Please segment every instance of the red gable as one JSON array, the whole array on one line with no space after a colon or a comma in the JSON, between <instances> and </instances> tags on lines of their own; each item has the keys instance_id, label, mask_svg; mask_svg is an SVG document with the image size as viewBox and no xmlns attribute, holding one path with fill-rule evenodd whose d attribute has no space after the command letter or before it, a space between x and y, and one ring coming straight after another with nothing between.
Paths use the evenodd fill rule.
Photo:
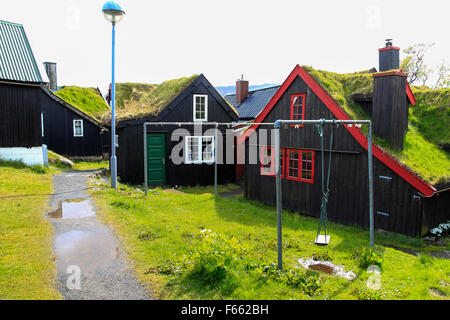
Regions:
<instances>
[{"instance_id":1,"label":"red gable","mask_svg":"<svg viewBox=\"0 0 450 320\"><path fill-rule=\"evenodd\" d=\"M256 119L254 124L239 138L238 143L242 143L259 127L258 123L262 123L266 117L295 79L297 76L301 78L335 116L339 120L351 120L347 114L343 110L334 100L304 69L297 65L279 89ZM373 155L415 188L421 193L426 196L431 196L436 190L433 186L416 175L410 170L376 144L373 144ZM358 142L363 148L367 150L368 142L362 130L354 126L344 126L349 132ZM407 90L408 98L413 106L415 103L415 99L408 84Z\"/></svg>"}]
</instances>

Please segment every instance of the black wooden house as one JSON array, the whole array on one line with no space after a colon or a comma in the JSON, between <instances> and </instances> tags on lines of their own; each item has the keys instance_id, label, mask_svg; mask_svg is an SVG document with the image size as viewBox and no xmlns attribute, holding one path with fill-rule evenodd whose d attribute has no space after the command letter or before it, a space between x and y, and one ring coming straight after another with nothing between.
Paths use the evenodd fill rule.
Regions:
<instances>
[{"instance_id":1,"label":"black wooden house","mask_svg":"<svg viewBox=\"0 0 450 320\"><path fill-rule=\"evenodd\" d=\"M41 86L46 80L37 64L23 26L19 24L4 21L0 21L0 158L11 160L20 160L29 165L41 165L45 162L42 148L41 117L41 109L40 100Z\"/></svg>"},{"instance_id":2,"label":"black wooden house","mask_svg":"<svg viewBox=\"0 0 450 320\"><path fill-rule=\"evenodd\" d=\"M144 181L144 137L143 126L145 122L157 123L162 122L184 122L195 123L195 125L149 125L145 135L147 146L148 181L149 185L206 185L214 183L214 154L220 150L214 150L214 136L211 131L215 126L201 124L208 122L232 123L238 120L238 115L234 108L225 101L207 79L203 75L171 80L156 86L134 108L134 113L130 110L131 106L125 106L125 110L118 110L118 122L117 129L119 146L117 151L118 167L118 175L121 181L141 185ZM234 180L235 174L235 164L218 164L218 182L223 183ZM227 126L219 126L220 134L226 139ZM227 158L225 143L223 143L223 159ZM176 156L180 158L181 162L174 161Z\"/></svg>"},{"instance_id":3,"label":"black wooden house","mask_svg":"<svg viewBox=\"0 0 450 320\"><path fill-rule=\"evenodd\" d=\"M345 120L361 118L363 114L372 119L375 136L384 139L384 148L373 143L374 170L375 228L415 236L423 235L430 228L450 218L450 192L445 184L433 184L392 155L394 151L398 152L415 147L404 143L408 125L408 107L414 105L415 99L407 82L407 75L398 69L398 48L390 46L380 49L380 72L369 71L345 75L315 70L309 67L296 66L290 75L257 118L254 123L272 123L279 119L290 120L301 120L334 119ZM367 149L368 141L362 128L348 125L335 128L332 152L330 191L328 206L328 216L331 221L369 228L369 207ZM321 144L317 128L313 126L293 127L281 127L282 204L283 208L319 218L322 194L321 187ZM245 143L246 156L245 177L245 198L275 205L274 153L270 129L265 140L260 132L268 127L254 124L239 138L239 143ZM329 140L325 139L325 173L328 166ZM250 164L248 160L251 152L258 154L257 164ZM332 128L326 127L325 136L330 138ZM344 88L340 94L337 84Z\"/></svg>"},{"instance_id":4,"label":"black wooden house","mask_svg":"<svg viewBox=\"0 0 450 320\"><path fill-rule=\"evenodd\" d=\"M94 157L98 158L102 156L104 150L103 145L108 143L109 131L101 122L59 97L46 87L43 87L40 94L42 109L42 139L49 149L59 154L72 158Z\"/></svg>"}]
</instances>

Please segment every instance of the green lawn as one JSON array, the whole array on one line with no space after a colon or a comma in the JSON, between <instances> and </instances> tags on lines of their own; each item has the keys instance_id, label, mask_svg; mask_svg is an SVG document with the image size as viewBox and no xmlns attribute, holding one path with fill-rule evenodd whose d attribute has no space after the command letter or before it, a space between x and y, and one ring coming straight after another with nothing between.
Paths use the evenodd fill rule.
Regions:
<instances>
[{"instance_id":1,"label":"green lawn","mask_svg":"<svg viewBox=\"0 0 450 320\"><path fill-rule=\"evenodd\" d=\"M55 289L56 270L52 248L53 228L49 222L44 218L44 214L48 208L49 196L10 198L4 197L28 194L47 194L53 192L52 175L58 171L54 168L44 170L36 168L15 168L2 162L0 166L0 300L13 300L61 299L60 293Z\"/></svg>"},{"instance_id":2,"label":"green lawn","mask_svg":"<svg viewBox=\"0 0 450 320\"><path fill-rule=\"evenodd\" d=\"M141 282L150 286L162 299L447 299L450 294L450 262L424 254L417 257L388 247L392 246L428 251L436 249L425 245L422 240L395 234L376 234L376 251L383 259L380 290L367 289L366 283L370 275L365 269L359 267L357 250L368 246L368 233L360 228L331 224L332 238L330 246L320 247L313 245L319 222L315 219L285 212L283 216L284 236L284 273L277 272L272 264L277 260L276 241L276 220L274 208L240 198L236 199L214 198L212 188L189 188L182 194L167 190L157 189L150 192L148 198L144 197L141 191L125 186L118 192L107 190L91 192L99 209L98 214L106 223L112 225L120 238ZM352 271L359 276L352 281L330 275L308 271L299 266L297 259L318 257L344 267L345 271ZM233 187L222 187L221 190L231 190Z\"/></svg>"},{"instance_id":3,"label":"green lawn","mask_svg":"<svg viewBox=\"0 0 450 320\"><path fill-rule=\"evenodd\" d=\"M74 163L74 167L71 169L83 171L84 170L91 170L104 169L108 169L109 171L109 163L108 161L96 162L89 162L79 161L75 161Z\"/></svg>"}]
</instances>

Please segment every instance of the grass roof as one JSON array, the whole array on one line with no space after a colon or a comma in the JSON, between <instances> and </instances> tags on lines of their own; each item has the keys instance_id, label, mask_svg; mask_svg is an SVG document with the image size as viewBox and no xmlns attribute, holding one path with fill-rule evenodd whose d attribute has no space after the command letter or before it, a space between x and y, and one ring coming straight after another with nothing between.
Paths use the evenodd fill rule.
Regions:
<instances>
[{"instance_id":1,"label":"grass roof","mask_svg":"<svg viewBox=\"0 0 450 320\"><path fill-rule=\"evenodd\" d=\"M88 115L97 120L101 118L101 117L105 112L111 109L100 94L98 90L94 88L86 88L75 86L66 86L59 90L55 93L57 96Z\"/></svg>"},{"instance_id":2,"label":"grass roof","mask_svg":"<svg viewBox=\"0 0 450 320\"><path fill-rule=\"evenodd\" d=\"M438 145L443 149L449 150L450 142L450 88L433 90L428 88L423 88L413 87L412 89L417 101L415 107L410 109L410 120L418 129L426 139Z\"/></svg>"},{"instance_id":3,"label":"grass roof","mask_svg":"<svg viewBox=\"0 0 450 320\"><path fill-rule=\"evenodd\" d=\"M145 95L150 91L158 85L153 84L137 83L116 83L116 107L119 109L123 109L129 102L134 101L138 101Z\"/></svg>"},{"instance_id":4,"label":"grass roof","mask_svg":"<svg viewBox=\"0 0 450 320\"><path fill-rule=\"evenodd\" d=\"M394 151L385 140L375 137L375 142L418 175L432 184L446 184L450 182L450 154L439 146L449 142L449 133L447 129L450 124L450 112L449 108L450 94L450 89L434 90L414 90L418 103L410 109L409 124L405 139L403 151ZM365 112L362 107L354 102L352 96L356 94L373 94L373 77L371 73L365 72L360 72L348 74L340 74L326 71L316 70L310 67L303 67L341 107L352 119L371 119L370 115Z\"/></svg>"},{"instance_id":5,"label":"grass roof","mask_svg":"<svg viewBox=\"0 0 450 320\"><path fill-rule=\"evenodd\" d=\"M136 84L129 85L129 89L125 89L126 84L122 84L122 92L130 92L129 98L125 98L123 107L116 109L116 115L117 121L136 119L149 116L156 116L195 80L199 75L192 75L194 76L170 80L164 82L158 85L146 85L149 90L143 91L136 90ZM110 119L110 114L108 113L101 118L103 122L109 123ZM146 87L138 87L142 89ZM131 91L129 90L131 86Z\"/></svg>"}]
</instances>

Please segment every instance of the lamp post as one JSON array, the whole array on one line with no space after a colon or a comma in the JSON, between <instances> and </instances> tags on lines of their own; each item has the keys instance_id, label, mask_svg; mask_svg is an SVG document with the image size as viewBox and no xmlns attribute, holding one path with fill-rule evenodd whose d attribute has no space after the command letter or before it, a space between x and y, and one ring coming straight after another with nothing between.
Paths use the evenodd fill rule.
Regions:
<instances>
[{"instance_id":1,"label":"lamp post","mask_svg":"<svg viewBox=\"0 0 450 320\"><path fill-rule=\"evenodd\" d=\"M107 1L103 6L102 11L104 15L105 19L112 23L112 71L111 94L111 109L112 113L111 124L111 157L110 161L111 173L111 188L117 189L117 169L116 146L115 117L115 24L121 21L125 13L120 6L120 5L113 1Z\"/></svg>"}]
</instances>

